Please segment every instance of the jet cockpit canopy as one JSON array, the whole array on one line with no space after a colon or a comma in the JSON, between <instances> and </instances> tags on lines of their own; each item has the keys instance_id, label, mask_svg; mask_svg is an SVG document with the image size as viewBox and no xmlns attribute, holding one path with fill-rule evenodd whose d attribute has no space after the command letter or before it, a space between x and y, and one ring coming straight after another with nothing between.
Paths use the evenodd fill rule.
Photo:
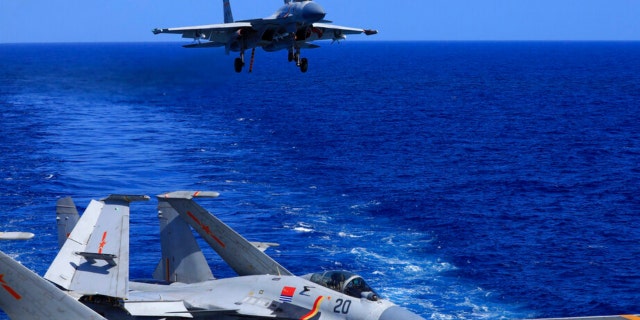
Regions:
<instances>
[{"instance_id":1,"label":"jet cockpit canopy","mask_svg":"<svg viewBox=\"0 0 640 320\"><path fill-rule=\"evenodd\" d=\"M378 294L366 283L362 277L347 271L326 271L324 272L305 275L303 278L315 283L336 291L358 298L365 298L369 300L375 301L379 299Z\"/></svg>"}]
</instances>

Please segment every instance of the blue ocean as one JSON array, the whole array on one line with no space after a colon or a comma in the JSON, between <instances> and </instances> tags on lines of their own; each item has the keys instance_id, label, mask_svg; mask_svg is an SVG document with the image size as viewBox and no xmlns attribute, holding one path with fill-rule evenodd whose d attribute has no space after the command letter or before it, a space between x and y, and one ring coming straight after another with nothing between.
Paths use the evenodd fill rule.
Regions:
<instances>
[{"instance_id":1,"label":"blue ocean","mask_svg":"<svg viewBox=\"0 0 640 320\"><path fill-rule=\"evenodd\" d=\"M303 74L288 61L286 52L268 53L257 50L253 72L234 73L233 55L226 56L223 49L183 49L180 43L0 44L0 231L25 231L37 234L31 241L1 241L0 249L42 276L57 253L55 203L60 197L72 196L81 211L93 200L115 193L152 195L150 202L131 204L131 277L150 278L160 254L155 194L179 190L209 190L221 192L220 198L198 201L250 240L281 243L267 252L284 266L298 275L330 269L345 269L361 274L381 295L430 319L500 319L640 313L640 42L366 42L348 41L338 44L324 43L321 49L302 51L309 60L309 71ZM216 277L234 276L232 271L202 242Z\"/></svg>"}]
</instances>

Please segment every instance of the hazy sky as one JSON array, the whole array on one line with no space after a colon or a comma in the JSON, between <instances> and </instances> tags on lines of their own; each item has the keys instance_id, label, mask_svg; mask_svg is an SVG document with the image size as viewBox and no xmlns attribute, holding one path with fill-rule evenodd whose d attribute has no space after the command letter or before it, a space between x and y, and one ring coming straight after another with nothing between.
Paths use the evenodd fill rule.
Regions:
<instances>
[{"instance_id":1,"label":"hazy sky","mask_svg":"<svg viewBox=\"0 0 640 320\"><path fill-rule=\"evenodd\" d=\"M351 36L350 39L384 40L640 40L640 0L390 0L318 0L327 13L326 19L343 26L378 29L380 34L368 38L364 36ZM156 27L174 27L222 22L222 0L0 0L0 43L25 42L108 42L131 41L182 41L178 35L152 35L151 30ZM283 0L230 0L236 20L270 16L282 4Z\"/></svg>"}]
</instances>

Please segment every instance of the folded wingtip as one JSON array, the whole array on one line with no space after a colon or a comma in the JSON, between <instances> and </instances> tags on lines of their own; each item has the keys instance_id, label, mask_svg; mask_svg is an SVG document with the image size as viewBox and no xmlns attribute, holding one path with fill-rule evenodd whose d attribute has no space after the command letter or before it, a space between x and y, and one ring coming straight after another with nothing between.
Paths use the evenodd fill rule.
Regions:
<instances>
[{"instance_id":1,"label":"folded wingtip","mask_svg":"<svg viewBox=\"0 0 640 320\"><path fill-rule=\"evenodd\" d=\"M170 199L168 198L175 199L181 199L204 198L215 198L219 196L219 193L214 191L173 191L175 192L170 192L156 196L159 198Z\"/></svg>"}]
</instances>

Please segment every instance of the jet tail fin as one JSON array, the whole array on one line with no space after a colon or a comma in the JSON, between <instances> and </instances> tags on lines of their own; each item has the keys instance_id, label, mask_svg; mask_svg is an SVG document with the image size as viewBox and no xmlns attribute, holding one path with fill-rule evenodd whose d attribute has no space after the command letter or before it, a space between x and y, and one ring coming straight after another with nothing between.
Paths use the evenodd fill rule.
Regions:
<instances>
[{"instance_id":1,"label":"jet tail fin","mask_svg":"<svg viewBox=\"0 0 640 320\"><path fill-rule=\"evenodd\" d=\"M8 256L0 250L0 308L12 319L47 319L56 320L79 319L106 319L87 307Z\"/></svg>"},{"instance_id":2,"label":"jet tail fin","mask_svg":"<svg viewBox=\"0 0 640 320\"><path fill-rule=\"evenodd\" d=\"M98 294L113 297L126 298L128 290L129 264L129 203L133 201L148 200L149 196L136 196L112 195L99 201L92 200L61 249L46 273L45 278L64 289L82 294L93 295Z\"/></svg>"},{"instance_id":3,"label":"jet tail fin","mask_svg":"<svg viewBox=\"0 0 640 320\"><path fill-rule=\"evenodd\" d=\"M175 209L163 198L158 198L158 216L160 223L160 234L162 253L162 257L153 275L154 279L170 282L195 283L213 279L211 270L188 224L183 220Z\"/></svg>"},{"instance_id":4,"label":"jet tail fin","mask_svg":"<svg viewBox=\"0 0 640 320\"><path fill-rule=\"evenodd\" d=\"M71 197L66 197L58 200L56 207L56 217L58 233L58 238L59 248L63 247L64 243L71 233L77 222L79 218L78 212L74 202Z\"/></svg>"},{"instance_id":5,"label":"jet tail fin","mask_svg":"<svg viewBox=\"0 0 640 320\"><path fill-rule=\"evenodd\" d=\"M199 197L217 197L219 193L213 192L178 191L157 196L162 198L179 213L182 218L197 231L200 235L239 276L268 274L275 275L293 275L290 272L243 237L195 202L192 198Z\"/></svg>"},{"instance_id":6,"label":"jet tail fin","mask_svg":"<svg viewBox=\"0 0 640 320\"><path fill-rule=\"evenodd\" d=\"M234 22L234 20L230 4L230 0L223 0L223 9L224 19L224 23L230 23Z\"/></svg>"}]
</instances>

